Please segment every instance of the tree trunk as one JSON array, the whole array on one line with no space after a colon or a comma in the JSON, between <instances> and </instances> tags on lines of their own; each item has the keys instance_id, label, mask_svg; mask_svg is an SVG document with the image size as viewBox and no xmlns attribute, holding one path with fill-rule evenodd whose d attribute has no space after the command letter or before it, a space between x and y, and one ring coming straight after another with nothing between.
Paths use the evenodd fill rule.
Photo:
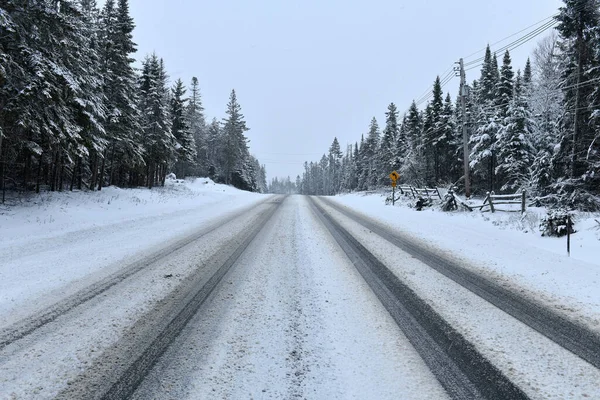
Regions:
<instances>
[{"instance_id":1,"label":"tree trunk","mask_svg":"<svg viewBox=\"0 0 600 400\"><path fill-rule=\"evenodd\" d=\"M82 166L83 160L82 162L82 157L79 157L78 162L78 168L77 166L78 172L78 190L82 191L82 170Z\"/></svg>"},{"instance_id":2,"label":"tree trunk","mask_svg":"<svg viewBox=\"0 0 600 400\"><path fill-rule=\"evenodd\" d=\"M23 184L26 191L28 191L29 175L31 160L31 156L28 154L26 154L24 165L23 176Z\"/></svg>"},{"instance_id":3,"label":"tree trunk","mask_svg":"<svg viewBox=\"0 0 600 400\"><path fill-rule=\"evenodd\" d=\"M63 188L64 168L64 155L62 151L59 159L59 174L58 178L59 178L58 188L59 192L62 192Z\"/></svg>"},{"instance_id":4,"label":"tree trunk","mask_svg":"<svg viewBox=\"0 0 600 400\"><path fill-rule=\"evenodd\" d=\"M153 185L154 173L154 169L153 164L149 163L148 168L148 188L151 189L152 189Z\"/></svg>"},{"instance_id":5,"label":"tree trunk","mask_svg":"<svg viewBox=\"0 0 600 400\"><path fill-rule=\"evenodd\" d=\"M113 183L114 176L113 178L114 172L114 161L115 147L115 143L113 140L112 149L111 147L110 166L110 170L108 182L108 186L111 186Z\"/></svg>"},{"instance_id":6,"label":"tree trunk","mask_svg":"<svg viewBox=\"0 0 600 400\"><path fill-rule=\"evenodd\" d=\"M3 161L0 153L0 175L1 179L0 184L2 191L2 204L6 203L5 202L5 161ZM1 142L1 137L0 140Z\"/></svg>"},{"instance_id":7,"label":"tree trunk","mask_svg":"<svg viewBox=\"0 0 600 400\"><path fill-rule=\"evenodd\" d=\"M107 156L107 152L105 149L103 156L100 171L100 177L98 183L98 191L101 191L103 186L104 180L104 178L105 164Z\"/></svg>"},{"instance_id":8,"label":"tree trunk","mask_svg":"<svg viewBox=\"0 0 600 400\"><path fill-rule=\"evenodd\" d=\"M98 157L97 152L94 152L94 154L91 167L92 169L92 174L90 183L89 188L90 190L94 190L96 185L98 171Z\"/></svg>"},{"instance_id":9,"label":"tree trunk","mask_svg":"<svg viewBox=\"0 0 600 400\"><path fill-rule=\"evenodd\" d=\"M37 175L36 180L36 193L39 193L40 191L40 183L42 172L43 154L42 152L39 156L38 163Z\"/></svg>"},{"instance_id":10,"label":"tree trunk","mask_svg":"<svg viewBox=\"0 0 600 400\"><path fill-rule=\"evenodd\" d=\"M74 188L76 177L76 170L77 166L76 165L72 165L71 172L71 177L69 191L71 191L72 192Z\"/></svg>"},{"instance_id":11,"label":"tree trunk","mask_svg":"<svg viewBox=\"0 0 600 400\"><path fill-rule=\"evenodd\" d=\"M51 183L50 181L51 186L50 190L54 192L56 190L57 182L58 169L59 159L59 153L57 150L54 157L52 158L54 159L52 167L51 178Z\"/></svg>"}]
</instances>

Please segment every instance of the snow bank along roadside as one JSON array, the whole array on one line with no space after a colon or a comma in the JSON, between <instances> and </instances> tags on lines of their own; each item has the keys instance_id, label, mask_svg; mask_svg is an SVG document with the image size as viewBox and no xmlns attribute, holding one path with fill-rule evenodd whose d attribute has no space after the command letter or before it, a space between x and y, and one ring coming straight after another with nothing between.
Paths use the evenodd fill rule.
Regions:
<instances>
[{"instance_id":1,"label":"snow bank along roadside","mask_svg":"<svg viewBox=\"0 0 600 400\"><path fill-rule=\"evenodd\" d=\"M145 188L123 189L113 186L104 188L100 191L68 192L45 192L0 209L0 244L21 241L26 238L54 237L61 233L65 233L139 219L145 217L159 217L179 211L196 209L200 206L224 202L232 204L237 203L243 198L249 201L257 201L263 196L253 193L245 192L226 185L216 184L209 178L194 178L189 180L166 180L165 187L156 187L150 190Z\"/></svg>"},{"instance_id":2,"label":"snow bank along roadside","mask_svg":"<svg viewBox=\"0 0 600 400\"><path fill-rule=\"evenodd\" d=\"M501 282L532 291L538 300L543 300L559 311L576 319L598 332L600 331L600 246L600 231L596 230L590 222L591 218L584 219L578 226L579 230L572 238L572 258L567 257L565 238L542 238L537 230L537 222L543 210L531 208L523 218L520 214L506 213L484 214L463 212L447 213L430 209L419 212L399 202L396 207L386 206L381 195L348 194L333 198L337 203L347 206L406 234L422 240L432 247L438 248L455 258Z\"/></svg>"},{"instance_id":3,"label":"snow bank along roadside","mask_svg":"<svg viewBox=\"0 0 600 400\"><path fill-rule=\"evenodd\" d=\"M80 192L46 193L21 204L11 206L0 214L0 324L4 323L8 315L18 310L20 314L27 315L33 307L43 306L65 295L62 289L78 281L95 281L142 257L147 253L166 246L204 226L217 217L226 215L264 200L267 196L245 192L202 178L188 181L167 181L165 188L145 189L121 189L113 187L106 188L101 192Z\"/></svg>"}]
</instances>

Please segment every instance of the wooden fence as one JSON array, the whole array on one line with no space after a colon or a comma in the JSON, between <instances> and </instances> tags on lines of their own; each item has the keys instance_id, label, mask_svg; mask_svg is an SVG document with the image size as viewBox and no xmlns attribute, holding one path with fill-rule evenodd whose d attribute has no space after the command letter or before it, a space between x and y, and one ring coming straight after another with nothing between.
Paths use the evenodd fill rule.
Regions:
<instances>
[{"instance_id":1,"label":"wooden fence","mask_svg":"<svg viewBox=\"0 0 600 400\"><path fill-rule=\"evenodd\" d=\"M497 211L510 212L519 212L524 213L526 209L526 193L524 190L523 192L514 194L502 195L497 195L492 192L487 192L486 198L484 200L483 204L474 206L472 205L469 207L474 208L479 208L483 212L489 211L493 213ZM520 205L519 209L509 209L497 208L497 206L501 206L504 205Z\"/></svg>"},{"instance_id":2,"label":"wooden fence","mask_svg":"<svg viewBox=\"0 0 600 400\"><path fill-rule=\"evenodd\" d=\"M437 188L417 188L410 186L398 186L399 189L402 195L408 196L410 195L415 199L419 197L428 198L433 198L431 196L438 197L441 201L442 197Z\"/></svg>"},{"instance_id":3,"label":"wooden fence","mask_svg":"<svg viewBox=\"0 0 600 400\"><path fill-rule=\"evenodd\" d=\"M493 192L487 192L486 196L482 204L478 205L472 205L461 199L455 194L455 198L459 204L469 211L477 209L483 212L489 211L493 213L497 211L510 212L519 212L524 213L526 210L526 191L520 193L512 194L497 195ZM401 195L410 196L416 199L420 197L431 199L436 197L441 200L444 200L437 188L418 188L408 185L404 185L397 188L400 191ZM497 208L504 205L519 205L519 208Z\"/></svg>"}]
</instances>

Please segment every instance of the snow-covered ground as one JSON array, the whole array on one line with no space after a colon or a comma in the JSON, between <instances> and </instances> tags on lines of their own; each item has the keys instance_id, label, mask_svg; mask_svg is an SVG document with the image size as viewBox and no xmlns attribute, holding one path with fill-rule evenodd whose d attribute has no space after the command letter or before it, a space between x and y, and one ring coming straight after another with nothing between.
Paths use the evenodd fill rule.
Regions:
<instances>
[{"instance_id":1,"label":"snow-covered ground","mask_svg":"<svg viewBox=\"0 0 600 400\"><path fill-rule=\"evenodd\" d=\"M54 302L91 282L96 281L162 248L167 246L208 225L218 217L223 217L263 201L267 196L238 190L228 186L216 184L209 179L203 178L187 181L168 180L165 186L152 189L121 189L114 187L105 188L100 192L78 192L44 193L12 205L0 207L0 327L36 311L41 306Z\"/></svg>"},{"instance_id":2,"label":"snow-covered ground","mask_svg":"<svg viewBox=\"0 0 600 400\"><path fill-rule=\"evenodd\" d=\"M385 194L372 194L357 193L337 196L333 199L340 204L347 206L415 238L420 239L433 249L437 249L469 266L503 282L521 289L600 333L600 227L594 220L600 220L598 215L582 214L576 215L576 233L571 236L571 257L566 254L566 238L541 237L538 227L541 219L547 211L540 208L529 208L524 216L519 213L442 212L437 207L425 208L422 212L409 207L409 201L398 201L395 206L385 205Z\"/></svg>"}]
</instances>

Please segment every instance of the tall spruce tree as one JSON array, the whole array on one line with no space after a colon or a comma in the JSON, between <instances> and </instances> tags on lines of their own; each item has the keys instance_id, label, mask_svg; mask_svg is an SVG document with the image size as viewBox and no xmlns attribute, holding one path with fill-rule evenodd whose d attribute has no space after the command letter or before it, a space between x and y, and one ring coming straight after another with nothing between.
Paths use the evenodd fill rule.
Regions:
<instances>
[{"instance_id":1,"label":"tall spruce tree","mask_svg":"<svg viewBox=\"0 0 600 400\"><path fill-rule=\"evenodd\" d=\"M198 78L193 77L191 83L190 92L190 96L186 110L186 117L188 121L189 127L195 142L197 159L194 171L197 174L204 175L208 174L208 170L210 166L210 150L208 142L206 122L201 97Z\"/></svg>"},{"instance_id":2,"label":"tall spruce tree","mask_svg":"<svg viewBox=\"0 0 600 400\"><path fill-rule=\"evenodd\" d=\"M178 176L185 177L187 168L195 162L196 158L196 145L185 114L186 105L187 99L184 98L186 90L182 81L179 78L175 83L172 89L171 100L171 111L172 125L171 123L172 134L177 142L176 146L177 160L175 170Z\"/></svg>"},{"instance_id":3,"label":"tall spruce tree","mask_svg":"<svg viewBox=\"0 0 600 400\"><path fill-rule=\"evenodd\" d=\"M522 80L519 70L515 85L514 97L510 101L507 111L507 115L498 135L498 164L496 168L497 174L503 177L501 190L514 192L515 190L525 188L525 183L529 179L528 174L530 168L533 161L534 151L532 143L532 137L536 130L535 127L536 123L530 110L526 98L522 85Z\"/></svg>"},{"instance_id":4,"label":"tall spruce tree","mask_svg":"<svg viewBox=\"0 0 600 400\"><path fill-rule=\"evenodd\" d=\"M410 107L403 125L408 139L407 155L401 169L400 174L405 181L417 184L423 182L424 172L424 166L422 154L422 141L423 119L414 100Z\"/></svg>"},{"instance_id":5,"label":"tall spruce tree","mask_svg":"<svg viewBox=\"0 0 600 400\"><path fill-rule=\"evenodd\" d=\"M328 158L329 163L328 180L329 184L327 190L327 195L332 195L338 193L339 191L342 178L342 174L341 174L343 154L336 136L334 139L329 149Z\"/></svg>"},{"instance_id":6,"label":"tall spruce tree","mask_svg":"<svg viewBox=\"0 0 600 400\"><path fill-rule=\"evenodd\" d=\"M446 151L448 144L448 140L444 127L444 123L442 119L443 109L443 94L439 75L434 82L432 91L433 97L427 109L425 127L423 132L422 149L425 176L423 178L428 185L435 185L440 181L442 168L441 163L442 154Z\"/></svg>"},{"instance_id":7,"label":"tall spruce tree","mask_svg":"<svg viewBox=\"0 0 600 400\"><path fill-rule=\"evenodd\" d=\"M576 203L584 204L591 209L600 208L600 203L592 194L598 194L600 182L600 145L596 139L599 122L596 101L600 101L600 85L594 81L600 79L600 63L597 57L600 19L597 0L565 0L556 18L559 23L557 27L561 39L560 44L564 62L563 77L564 109L565 115L561 122L561 134L559 151L554 158L554 164L559 177L566 175L568 179L558 179L555 188L562 195L561 200L570 204Z\"/></svg>"},{"instance_id":8,"label":"tall spruce tree","mask_svg":"<svg viewBox=\"0 0 600 400\"><path fill-rule=\"evenodd\" d=\"M360 180L360 188L363 190L372 189L376 187L379 181L379 177L381 174L378 154L378 150L380 146L380 135L381 135L378 123L374 116L371 121L366 139L360 149L362 154L360 155L363 168L362 174Z\"/></svg>"},{"instance_id":9,"label":"tall spruce tree","mask_svg":"<svg viewBox=\"0 0 600 400\"><path fill-rule=\"evenodd\" d=\"M147 167L147 184L150 189L155 185L164 183L168 166L174 161L176 152L176 141L171 130L172 121L169 110L167 82L167 77L163 62L154 53L145 59L142 65L142 74L140 78L140 89L141 97L140 109L142 113L142 123L144 134L145 159Z\"/></svg>"},{"instance_id":10,"label":"tall spruce tree","mask_svg":"<svg viewBox=\"0 0 600 400\"><path fill-rule=\"evenodd\" d=\"M93 156L91 166L94 172L92 176L92 186L95 181L94 176L100 158L102 163L101 171L103 171L106 159L110 157L109 180L111 182L118 168L121 172L119 182L122 186L129 175L130 183L140 184L132 179L145 163L144 156L145 149L142 145L140 118L140 112L138 108L136 77L133 67L134 59L130 56L137 51L131 35L135 26L129 14L128 0L119 0L117 9L113 0L107 0L101 14L101 37L100 41L101 65L101 72L104 79L103 91L106 97L106 106L108 113L106 128L107 134L110 144L104 151L96 151ZM103 172L98 182L101 186ZM120 161L117 167L116 158ZM130 171L126 175L125 170Z\"/></svg>"},{"instance_id":11,"label":"tall spruce tree","mask_svg":"<svg viewBox=\"0 0 600 400\"><path fill-rule=\"evenodd\" d=\"M398 146L397 142L399 134L399 130L398 117L399 113L395 104L391 102L385 115L386 115L386 124L383 132L383 136L381 142L379 155L382 169L391 172L399 167ZM382 183L386 175L382 174L380 183Z\"/></svg>"},{"instance_id":12,"label":"tall spruce tree","mask_svg":"<svg viewBox=\"0 0 600 400\"><path fill-rule=\"evenodd\" d=\"M233 185L240 188L245 188L248 183L244 179L244 168L245 162L249 155L248 150L247 139L244 134L248 129L242 113L241 112L241 107L238 102L235 90L232 90L227 107L227 117L223 119L223 136L224 144L223 148L225 165L224 171L225 175L225 183Z\"/></svg>"},{"instance_id":13,"label":"tall spruce tree","mask_svg":"<svg viewBox=\"0 0 600 400\"><path fill-rule=\"evenodd\" d=\"M498 113L501 120L505 117L511 100L512 100L514 89L514 73L512 69L510 54L508 50L505 53L503 60L503 64L500 70L500 79L497 85L497 92L495 100L496 106L496 112Z\"/></svg>"},{"instance_id":14,"label":"tall spruce tree","mask_svg":"<svg viewBox=\"0 0 600 400\"><path fill-rule=\"evenodd\" d=\"M499 74L496 56L487 47L481 71L481 76L478 83L475 107L475 124L470 139L470 166L473 172L472 177L474 189L486 189L494 192L496 186L495 178L496 148L496 137L500 127L499 120L495 105L499 78Z\"/></svg>"}]
</instances>

